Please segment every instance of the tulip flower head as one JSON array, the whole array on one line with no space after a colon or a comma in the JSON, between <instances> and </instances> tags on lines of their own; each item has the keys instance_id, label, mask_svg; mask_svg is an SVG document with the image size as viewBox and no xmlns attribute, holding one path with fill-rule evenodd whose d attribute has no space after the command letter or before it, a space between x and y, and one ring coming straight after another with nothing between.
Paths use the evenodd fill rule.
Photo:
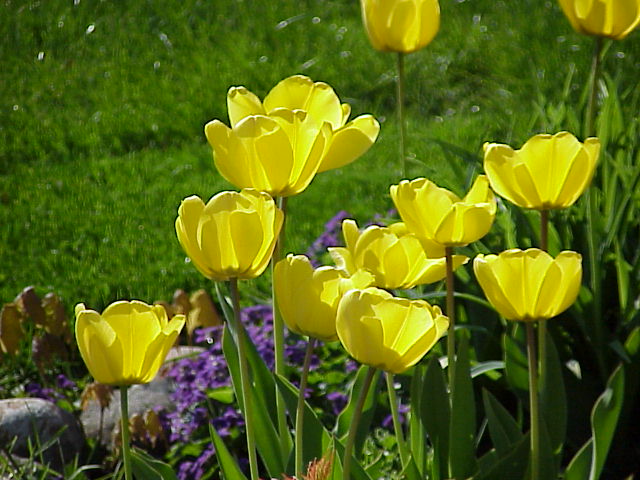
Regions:
<instances>
[{"instance_id":1,"label":"tulip flower head","mask_svg":"<svg viewBox=\"0 0 640 480\"><path fill-rule=\"evenodd\" d=\"M422 300L410 300L393 296L385 290L372 287L360 290L350 290L341 298L338 308L336 327L339 338L347 352L355 359L361 363L393 373L401 373L417 363L437 342L447 330L450 321L442 313L439 307L433 306Z\"/></svg>"},{"instance_id":2,"label":"tulip flower head","mask_svg":"<svg viewBox=\"0 0 640 480\"><path fill-rule=\"evenodd\" d=\"M589 35L605 37L617 40L623 39L640 24L640 0L559 0L561 8L574 29L579 33Z\"/></svg>"},{"instance_id":3,"label":"tulip flower head","mask_svg":"<svg viewBox=\"0 0 640 480\"><path fill-rule=\"evenodd\" d=\"M265 270L272 255L283 222L284 214L277 208L273 199L266 193L246 188L240 192L226 191L213 196L206 205L198 196L190 196L182 201L175 224L178 240L195 266L205 277L219 281L225 281L231 278L248 279L257 277Z\"/></svg>"},{"instance_id":4,"label":"tulip flower head","mask_svg":"<svg viewBox=\"0 0 640 480\"><path fill-rule=\"evenodd\" d=\"M600 148L599 139L592 137L588 138L581 144L570 132L561 132L554 135L540 134L529 139L520 150L514 150L508 145L489 143L484 144L484 168L492 188L498 195L523 208L542 210L565 208L572 205L590 184L598 159Z\"/></svg>"},{"instance_id":5,"label":"tulip flower head","mask_svg":"<svg viewBox=\"0 0 640 480\"><path fill-rule=\"evenodd\" d=\"M292 112L305 117L303 133L308 137L317 129L322 129L326 148L321 152L319 164L311 175L343 166L354 161L368 150L376 140L380 129L379 124L372 115L362 115L348 122L351 109L349 104L342 104L332 87L323 82L315 82L306 76L294 75L281 81L268 93L263 102L254 94L244 87L232 87L227 94L227 105L232 132L247 118L256 117L280 117L283 111ZM239 169L231 156L227 162L224 151L226 143L223 133L227 132L221 123L215 120L204 128L210 143L213 147L217 166L225 178L232 174L228 170ZM264 174L268 176L272 175L269 169L280 164L253 159L249 156L245 163L258 162L263 165ZM306 160L302 157L295 160L300 164L305 163L315 167L317 157L308 155ZM255 185L253 186L276 195L282 195ZM330 126L323 129L325 122Z\"/></svg>"},{"instance_id":6,"label":"tulip flower head","mask_svg":"<svg viewBox=\"0 0 640 480\"><path fill-rule=\"evenodd\" d=\"M108 306L102 314L88 309L81 303L75 307L76 320L75 333L81 355L89 371L96 381L104 384L122 386L149 382L155 377L169 350L173 345L185 323L185 315L177 315L168 321L165 309L159 305L151 306L139 301L118 301Z\"/></svg>"},{"instance_id":7,"label":"tulip flower head","mask_svg":"<svg viewBox=\"0 0 640 480\"><path fill-rule=\"evenodd\" d=\"M252 188L269 193L270 195L286 197L300 193L308 186L317 172L331 138L331 127L327 122L319 123L302 110L279 109L268 115L251 115L244 118L231 128L216 119L205 126L206 136L214 152L214 162L221 175L238 188Z\"/></svg>"},{"instance_id":8,"label":"tulip flower head","mask_svg":"<svg viewBox=\"0 0 640 480\"><path fill-rule=\"evenodd\" d=\"M356 288L365 288L371 285L373 281L373 276L366 272L360 271L351 276L333 267L322 267L314 269L306 255L290 255L276 264L273 278L276 300L284 321L288 328L294 332L324 341L334 341L338 339L336 331L336 318L338 303L346 291Z\"/></svg>"},{"instance_id":9,"label":"tulip flower head","mask_svg":"<svg viewBox=\"0 0 640 480\"><path fill-rule=\"evenodd\" d=\"M581 257L577 252L563 251L555 259L543 250L533 248L528 250L511 249L496 255L478 255L474 260L474 271L477 279L488 300L501 315L508 320L521 321L534 321L552 318L560 314L572 305L576 299L580 289L582 272Z\"/></svg>"},{"instance_id":10,"label":"tulip flower head","mask_svg":"<svg viewBox=\"0 0 640 480\"><path fill-rule=\"evenodd\" d=\"M414 234L408 232L404 223L395 223L387 227L373 225L360 232L355 220L347 219L341 224L346 247L331 247L329 251L338 268L349 274L363 269L372 273L375 277L375 286L388 289L410 289L417 285L437 282L446 276L445 252L443 247L427 240L420 241ZM468 261L467 257L460 255L454 255L454 269Z\"/></svg>"},{"instance_id":11,"label":"tulip flower head","mask_svg":"<svg viewBox=\"0 0 640 480\"><path fill-rule=\"evenodd\" d=\"M438 0L361 0L363 22L370 42L375 49L381 51L405 53L411 53L421 49L431 42L439 29L440 21L440 10Z\"/></svg>"},{"instance_id":12,"label":"tulip flower head","mask_svg":"<svg viewBox=\"0 0 640 480\"><path fill-rule=\"evenodd\" d=\"M464 246L483 237L491 229L496 211L496 201L485 176L479 175L466 196L461 199L448 190L439 187L425 178L419 178L411 181L403 180L398 184L390 187L391 197L407 229L420 238L432 241L444 247Z\"/></svg>"}]
</instances>

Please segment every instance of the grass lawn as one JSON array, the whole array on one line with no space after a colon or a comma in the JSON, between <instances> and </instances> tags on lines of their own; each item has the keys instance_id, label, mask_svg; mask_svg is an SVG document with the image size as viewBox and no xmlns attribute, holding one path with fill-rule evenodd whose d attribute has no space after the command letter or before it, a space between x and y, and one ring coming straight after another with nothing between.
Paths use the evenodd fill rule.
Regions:
<instances>
[{"instance_id":1,"label":"grass lawn","mask_svg":"<svg viewBox=\"0 0 640 480\"><path fill-rule=\"evenodd\" d=\"M395 108L395 56L371 50L363 30L358 2L342 0L267 1L227 0L217 2L164 0L138 2L82 1L16 2L4 1L0 18L0 232L0 301L9 302L26 285L60 294L69 309L80 300L98 309L118 298L168 299L176 288L194 289L207 283L187 262L177 241L173 225L180 200L193 193L205 198L231 186L216 172L202 126L214 117L226 120L226 90L233 85L244 85L261 97L281 79L298 72L330 83L354 113L372 112L383 124L379 140L363 158L345 168L319 175L305 193L291 200L287 251L303 252L338 210L346 210L362 222L392 207L387 187L399 181ZM518 146L533 133L571 128L579 121L564 101L580 105L589 65L590 41L574 33L554 1L443 0L441 31L428 48L407 58L407 106L410 177L425 175L461 193L479 167L483 141L500 141ZM612 45L605 66L613 77L624 73L627 83L640 76L638 35Z\"/></svg>"}]
</instances>

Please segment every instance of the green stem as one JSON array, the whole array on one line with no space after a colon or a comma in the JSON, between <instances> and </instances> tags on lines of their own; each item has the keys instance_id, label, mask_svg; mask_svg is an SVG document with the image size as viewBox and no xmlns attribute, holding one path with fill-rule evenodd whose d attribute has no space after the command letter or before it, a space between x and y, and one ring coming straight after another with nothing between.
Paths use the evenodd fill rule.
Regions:
<instances>
[{"instance_id":1,"label":"green stem","mask_svg":"<svg viewBox=\"0 0 640 480\"><path fill-rule=\"evenodd\" d=\"M284 323L277 304L277 299L275 293L275 288L272 281L273 328L275 366L275 373L285 378L284 345ZM289 432L286 415L286 408L284 400L276 388L276 406L280 447L280 451L284 462L286 462L291 445L289 443ZM285 231L286 217L287 197L281 197L277 199L278 206L284 213L284 219L276 244L271 261L271 273L273 279L273 273L275 266L283 257L284 245L286 236Z\"/></svg>"},{"instance_id":2,"label":"green stem","mask_svg":"<svg viewBox=\"0 0 640 480\"><path fill-rule=\"evenodd\" d=\"M600 374L603 379L607 378L605 361L603 354L604 350L603 346L604 340L601 296L602 288L602 280L600 250L597 240L596 228L597 200L592 189L587 189L585 195L588 230L587 240L588 248L590 286L593 300L593 314L590 328L595 346L596 360ZM603 37L596 36L594 41L594 45L590 76L590 93L587 108L585 123L585 136L596 136L595 120L597 111L597 94L598 84L601 74L601 61L603 42Z\"/></svg>"},{"instance_id":3,"label":"green stem","mask_svg":"<svg viewBox=\"0 0 640 480\"><path fill-rule=\"evenodd\" d=\"M456 355L455 346L455 311L454 288L453 261L453 247L445 247L446 275L446 313L449 319L449 323L447 339L447 353L448 363L449 383L450 389L454 383L455 373L455 359Z\"/></svg>"},{"instance_id":4,"label":"green stem","mask_svg":"<svg viewBox=\"0 0 640 480\"><path fill-rule=\"evenodd\" d=\"M389 372L385 372L385 375L391 412L396 440L400 454L403 469L405 468L409 460L409 453L407 449L402 426L399 419L398 402L394 386L394 375Z\"/></svg>"},{"instance_id":5,"label":"green stem","mask_svg":"<svg viewBox=\"0 0 640 480\"><path fill-rule=\"evenodd\" d=\"M402 178L407 178L406 154L405 137L404 103L404 55L402 52L398 52L397 59L397 69L398 73L397 88L397 109L399 125L399 147L401 163L401 172Z\"/></svg>"},{"instance_id":6,"label":"green stem","mask_svg":"<svg viewBox=\"0 0 640 480\"><path fill-rule=\"evenodd\" d=\"M132 480L133 478L131 468L130 438L128 404L128 386L120 386L121 425L122 445L122 452L125 475L125 480Z\"/></svg>"},{"instance_id":7,"label":"green stem","mask_svg":"<svg viewBox=\"0 0 640 480\"><path fill-rule=\"evenodd\" d=\"M530 480L539 480L540 462L539 420L538 374L537 369L535 332L533 322L526 322L527 344L529 371L529 387L530 409L530 435L531 473Z\"/></svg>"},{"instance_id":8,"label":"green stem","mask_svg":"<svg viewBox=\"0 0 640 480\"><path fill-rule=\"evenodd\" d=\"M309 338L306 350L301 374L299 394L298 399L296 416L295 457L295 469L297 477L301 479L304 472L303 440L304 416L304 405L305 407L304 395L308 382L308 374L312 356L316 341L315 339Z\"/></svg>"},{"instance_id":9,"label":"green stem","mask_svg":"<svg viewBox=\"0 0 640 480\"><path fill-rule=\"evenodd\" d=\"M546 388L546 343L547 319L541 319L538 324L538 351L539 373L539 379L541 384L541 388ZM540 249L546 252L548 251L549 210L542 210L540 213L541 226L540 224Z\"/></svg>"},{"instance_id":10,"label":"green stem","mask_svg":"<svg viewBox=\"0 0 640 480\"><path fill-rule=\"evenodd\" d=\"M239 358L242 396L244 407L245 425L251 480L258 480L258 472L254 433L253 411L247 354L245 348L245 330L240 319L240 311L239 296L237 278L232 278L229 282L230 291L233 309L233 319Z\"/></svg>"},{"instance_id":11,"label":"green stem","mask_svg":"<svg viewBox=\"0 0 640 480\"><path fill-rule=\"evenodd\" d=\"M587 107L585 123L585 137L595 136L595 120L597 107L596 105L598 84L600 75L601 65L601 56L603 41L602 37L598 36L595 37L590 76L590 90Z\"/></svg>"},{"instance_id":12,"label":"green stem","mask_svg":"<svg viewBox=\"0 0 640 480\"><path fill-rule=\"evenodd\" d=\"M373 379L376 371L374 367L369 366L367 372L359 397L358 397L356 405L349 430L348 437L345 446L343 464L343 480L351 480L350 475L351 466L356 436L364 404Z\"/></svg>"}]
</instances>

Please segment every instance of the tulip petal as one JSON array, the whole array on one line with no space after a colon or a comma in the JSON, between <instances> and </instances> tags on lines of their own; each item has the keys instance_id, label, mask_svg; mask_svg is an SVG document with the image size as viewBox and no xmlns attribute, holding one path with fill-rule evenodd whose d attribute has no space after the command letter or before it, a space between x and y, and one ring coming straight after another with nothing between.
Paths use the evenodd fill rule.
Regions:
<instances>
[{"instance_id":1,"label":"tulip petal","mask_svg":"<svg viewBox=\"0 0 640 480\"><path fill-rule=\"evenodd\" d=\"M411 0L400 1L397 0L389 18L386 31L387 43L393 50L405 53L410 53L420 48L417 41L419 37L419 22L416 22L417 12L415 3Z\"/></svg>"},{"instance_id":2,"label":"tulip petal","mask_svg":"<svg viewBox=\"0 0 640 480\"><path fill-rule=\"evenodd\" d=\"M440 9L438 0L424 0L420 8L420 21L416 23L418 30L418 35L419 37L416 46L418 49L429 44L437 34L440 26Z\"/></svg>"},{"instance_id":3,"label":"tulip petal","mask_svg":"<svg viewBox=\"0 0 640 480\"><path fill-rule=\"evenodd\" d=\"M204 203L198 196L191 196L186 198L182 201L178 211L178 216L175 223L176 232L179 241L187 255L192 261L197 269L207 278L211 278L211 272L207 265L205 258L196 240L199 222L204 207Z\"/></svg>"},{"instance_id":4,"label":"tulip petal","mask_svg":"<svg viewBox=\"0 0 640 480\"><path fill-rule=\"evenodd\" d=\"M232 128L244 118L250 115L265 115L265 111L258 97L244 87L231 87L227 95L227 105L230 124Z\"/></svg>"},{"instance_id":5,"label":"tulip petal","mask_svg":"<svg viewBox=\"0 0 640 480\"><path fill-rule=\"evenodd\" d=\"M324 156L318 172L322 172L344 166L354 161L368 151L375 141L378 135L380 128L379 124L373 116L369 115L361 115L343 127L333 132L333 136L327 151Z\"/></svg>"},{"instance_id":6,"label":"tulip petal","mask_svg":"<svg viewBox=\"0 0 640 480\"><path fill-rule=\"evenodd\" d=\"M506 290L505 287L515 286L508 283L514 279L510 273L510 269L503 267L504 262L499 262L498 256L494 255L484 255L480 254L475 257L473 265L475 275L486 297L498 312L501 315L508 320L514 320L519 318L521 312L512 304L521 305L522 301L520 298L513 298L510 290ZM518 289L514 288L514 295L518 294ZM505 292L510 291L509 296Z\"/></svg>"},{"instance_id":7,"label":"tulip petal","mask_svg":"<svg viewBox=\"0 0 640 480\"><path fill-rule=\"evenodd\" d=\"M490 182L491 187L497 194L515 204L524 208L527 208L531 206L526 194L522 192L519 184L516 179L515 170L516 166L521 164L521 160L517 153L509 145L495 144L485 144L484 149L484 169Z\"/></svg>"}]
</instances>

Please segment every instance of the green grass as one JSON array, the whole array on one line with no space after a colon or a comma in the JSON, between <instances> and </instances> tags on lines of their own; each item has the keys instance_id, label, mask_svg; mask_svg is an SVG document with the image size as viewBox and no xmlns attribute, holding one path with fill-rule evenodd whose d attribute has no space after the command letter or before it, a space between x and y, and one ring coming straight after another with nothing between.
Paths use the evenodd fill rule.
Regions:
<instances>
[{"instance_id":1,"label":"green grass","mask_svg":"<svg viewBox=\"0 0 640 480\"><path fill-rule=\"evenodd\" d=\"M361 222L392 207L387 187L399 180L394 102L394 56L371 50L361 24L358 2L342 0L269 1L161 1L125 2L53 1L28 3L6 0L0 16L0 189L0 302L10 301L26 285L60 294L70 309L79 300L97 309L118 298L168 299L176 288L194 289L207 283L188 263L175 237L173 224L181 198L195 193L206 199L229 186L215 170L202 126L214 117L226 120L226 92L230 85L244 85L262 97L280 79L299 72L330 83L341 97L352 105L354 115L370 111L383 123L380 138L367 155L348 167L318 176L306 192L290 201L288 250L302 253L322 229L324 222L340 209L348 210ZM460 193L478 167L482 142L499 141L518 145L538 131L572 127L571 118L558 112L566 100L579 105L589 66L590 40L574 34L554 1L442 0L442 28L431 46L407 58L408 151L417 160L411 164L410 176L426 175ZM611 46L605 68L614 78L624 72L621 87L628 87L640 74L638 34Z\"/></svg>"}]
</instances>

